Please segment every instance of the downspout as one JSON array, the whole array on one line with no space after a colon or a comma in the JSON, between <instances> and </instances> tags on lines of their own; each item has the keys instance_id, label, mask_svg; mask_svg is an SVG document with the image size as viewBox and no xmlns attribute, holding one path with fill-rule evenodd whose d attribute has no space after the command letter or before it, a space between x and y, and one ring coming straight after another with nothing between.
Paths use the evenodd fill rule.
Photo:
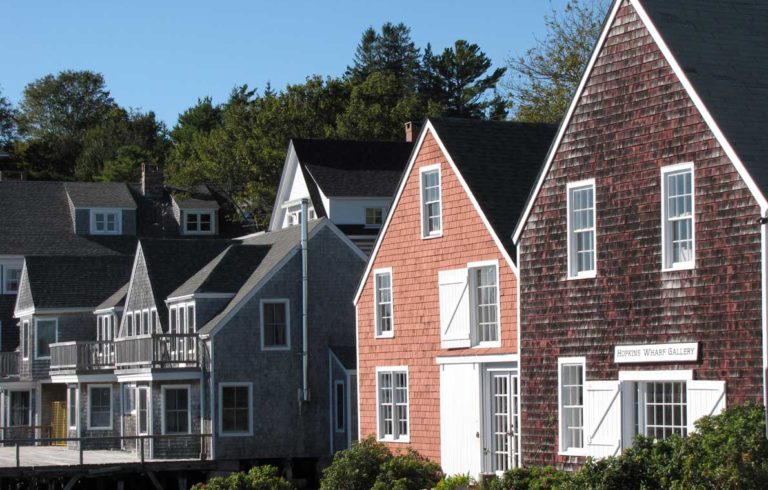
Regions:
<instances>
[{"instance_id":1,"label":"downspout","mask_svg":"<svg viewBox=\"0 0 768 490\"><path fill-rule=\"evenodd\" d=\"M304 198L301 201L301 241L302 263L302 360L303 376L300 400L304 402L309 402L308 373L308 255L307 251L308 243L308 199Z\"/></svg>"}]
</instances>

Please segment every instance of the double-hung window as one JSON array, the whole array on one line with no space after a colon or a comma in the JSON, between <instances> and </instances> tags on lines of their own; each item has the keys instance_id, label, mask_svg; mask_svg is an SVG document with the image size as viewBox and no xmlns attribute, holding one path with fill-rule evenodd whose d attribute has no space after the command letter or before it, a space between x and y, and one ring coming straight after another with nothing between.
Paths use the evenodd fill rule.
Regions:
<instances>
[{"instance_id":1,"label":"double-hung window","mask_svg":"<svg viewBox=\"0 0 768 490\"><path fill-rule=\"evenodd\" d=\"M568 259L569 277L573 278L586 277L594 277L596 270L596 246L595 223L596 218L595 195L595 184L593 180L568 184Z\"/></svg>"},{"instance_id":2,"label":"double-hung window","mask_svg":"<svg viewBox=\"0 0 768 490\"><path fill-rule=\"evenodd\" d=\"M390 337L394 335L393 312L392 279L392 269L379 269L374 272L374 311L377 337Z\"/></svg>"},{"instance_id":3,"label":"double-hung window","mask_svg":"<svg viewBox=\"0 0 768 490\"><path fill-rule=\"evenodd\" d=\"M67 413L68 419L68 425L70 429L77 429L78 407L78 403L77 396L78 390L77 386L68 386L68 409Z\"/></svg>"},{"instance_id":4,"label":"double-hung window","mask_svg":"<svg viewBox=\"0 0 768 490\"><path fill-rule=\"evenodd\" d=\"M5 266L2 267L3 285L3 294L14 294L18 293L21 277L22 269L19 267L15 267Z\"/></svg>"},{"instance_id":5,"label":"double-hung window","mask_svg":"<svg viewBox=\"0 0 768 490\"><path fill-rule=\"evenodd\" d=\"M560 443L560 452L564 454L577 454L583 450L584 446L584 380L585 358L561 358L558 363L559 367Z\"/></svg>"},{"instance_id":6,"label":"double-hung window","mask_svg":"<svg viewBox=\"0 0 768 490\"><path fill-rule=\"evenodd\" d=\"M57 329L58 323L57 319L37 319L35 323L35 359L50 359L50 344L57 343L58 327Z\"/></svg>"},{"instance_id":7,"label":"double-hung window","mask_svg":"<svg viewBox=\"0 0 768 490\"><path fill-rule=\"evenodd\" d=\"M137 403L137 413L138 419L137 423L138 425L137 430L139 435L148 434L149 416L149 388L145 386L137 387L136 393Z\"/></svg>"},{"instance_id":8,"label":"double-hung window","mask_svg":"<svg viewBox=\"0 0 768 490\"><path fill-rule=\"evenodd\" d=\"M250 408L252 405L251 383L220 383L219 388L220 412L220 433L223 435L252 435L251 416Z\"/></svg>"},{"instance_id":9,"label":"double-hung window","mask_svg":"<svg viewBox=\"0 0 768 490\"><path fill-rule=\"evenodd\" d=\"M88 390L88 429L93 430L97 429L102 430L107 430L112 428L112 386L89 385Z\"/></svg>"},{"instance_id":10,"label":"double-hung window","mask_svg":"<svg viewBox=\"0 0 768 490\"><path fill-rule=\"evenodd\" d=\"M404 442L409 442L409 408L408 385L408 370L404 367L377 369L378 415L378 433L381 440Z\"/></svg>"},{"instance_id":11,"label":"double-hung window","mask_svg":"<svg viewBox=\"0 0 768 490\"><path fill-rule=\"evenodd\" d=\"M693 164L683 164L675 165L662 169L662 192L663 268L668 269L690 268L694 266L694 209Z\"/></svg>"},{"instance_id":12,"label":"double-hung window","mask_svg":"<svg viewBox=\"0 0 768 490\"><path fill-rule=\"evenodd\" d=\"M499 307L498 284L498 264L480 265L469 265L469 284L472 292L471 299L471 324L473 344L493 343L499 341Z\"/></svg>"},{"instance_id":13,"label":"double-hung window","mask_svg":"<svg viewBox=\"0 0 768 490\"><path fill-rule=\"evenodd\" d=\"M289 300L285 299L261 300L261 344L263 350L286 350L290 348L289 307Z\"/></svg>"},{"instance_id":14,"label":"double-hung window","mask_svg":"<svg viewBox=\"0 0 768 490\"><path fill-rule=\"evenodd\" d=\"M422 237L425 238L434 237L442 235L442 213L440 164L423 167L420 171L421 197Z\"/></svg>"},{"instance_id":15,"label":"double-hung window","mask_svg":"<svg viewBox=\"0 0 768 490\"><path fill-rule=\"evenodd\" d=\"M213 212L205 212L185 211L184 216L184 232L187 234L210 234L214 233L213 220Z\"/></svg>"},{"instance_id":16,"label":"double-hung window","mask_svg":"<svg viewBox=\"0 0 768 490\"><path fill-rule=\"evenodd\" d=\"M162 390L163 394L163 434L167 434L190 433L189 395L189 387L181 387L163 386Z\"/></svg>"},{"instance_id":17,"label":"double-hung window","mask_svg":"<svg viewBox=\"0 0 768 490\"><path fill-rule=\"evenodd\" d=\"M120 220L121 210L91 210L91 234L115 235L120 234Z\"/></svg>"},{"instance_id":18,"label":"double-hung window","mask_svg":"<svg viewBox=\"0 0 768 490\"><path fill-rule=\"evenodd\" d=\"M12 427L27 426L31 425L31 391L9 391L8 418L8 425Z\"/></svg>"}]
</instances>

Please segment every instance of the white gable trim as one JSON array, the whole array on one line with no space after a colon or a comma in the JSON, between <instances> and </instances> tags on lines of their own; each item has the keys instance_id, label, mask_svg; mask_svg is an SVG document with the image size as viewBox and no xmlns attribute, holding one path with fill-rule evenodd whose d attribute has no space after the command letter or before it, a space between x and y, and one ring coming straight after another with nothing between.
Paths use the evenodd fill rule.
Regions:
<instances>
[{"instance_id":1,"label":"white gable trim","mask_svg":"<svg viewBox=\"0 0 768 490\"><path fill-rule=\"evenodd\" d=\"M133 267L131 273L128 290L126 294L125 300L123 308L128 312L128 307L133 291L135 276L139 255L144 257L145 269L149 277L148 264L146 258L143 255L143 249L141 243L139 241L134 260ZM127 315L122 315L119 328L117 330L116 338L124 336L124 331ZM154 299L155 298L151 282L149 282L150 295ZM158 318L158 328L163 329L160 321Z\"/></svg>"},{"instance_id":2,"label":"white gable trim","mask_svg":"<svg viewBox=\"0 0 768 490\"><path fill-rule=\"evenodd\" d=\"M270 231L274 231L281 228L281 224L284 217L284 211L279 204L284 198L283 193L289 190L290 182L288 182L288 169L293 167L292 179L298 169L298 157L295 151L292 140L288 144L288 149L281 176L280 182L278 188L271 218L268 229Z\"/></svg>"},{"instance_id":3,"label":"white gable trim","mask_svg":"<svg viewBox=\"0 0 768 490\"><path fill-rule=\"evenodd\" d=\"M750 175L740 159L718 126L716 122L698 95L641 4L641 0L629 0L670 66L717 140L724 150L760 206L763 211L768 207L768 201ZM615 17L624 0L616 0L613 6L589 63L582 77L581 81L567 113L558 131L557 136L548 156L543 170L513 235L513 242L517 244L535 202L552 164L566 130L569 126L574 111L582 95L587 82L590 78L595 63L602 50L607 35L613 25Z\"/></svg>"},{"instance_id":4,"label":"white gable trim","mask_svg":"<svg viewBox=\"0 0 768 490\"><path fill-rule=\"evenodd\" d=\"M451 157L432 124L428 119L421 132L399 184L397 191L388 212L386 220L379 233L366 269L361 278L359 286L353 301L355 305L359 302L362 291L372 270L373 264L380 248L400 200L406 184L415 164L416 159L419 154L426 136L430 132L445 156L449 165L459 181L492 238L516 276L519 277L517 267L499 239L463 177Z\"/></svg>"}]
</instances>

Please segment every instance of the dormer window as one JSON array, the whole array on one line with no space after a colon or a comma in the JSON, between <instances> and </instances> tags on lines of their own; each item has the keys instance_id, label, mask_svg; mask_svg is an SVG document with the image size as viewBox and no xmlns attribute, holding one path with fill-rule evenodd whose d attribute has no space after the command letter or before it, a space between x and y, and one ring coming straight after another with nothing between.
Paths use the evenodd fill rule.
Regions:
<instances>
[{"instance_id":1,"label":"dormer window","mask_svg":"<svg viewBox=\"0 0 768 490\"><path fill-rule=\"evenodd\" d=\"M183 229L185 234L211 234L215 233L214 222L214 214L210 211L205 212L195 211L184 211L184 218Z\"/></svg>"},{"instance_id":2,"label":"dormer window","mask_svg":"<svg viewBox=\"0 0 768 490\"><path fill-rule=\"evenodd\" d=\"M383 217L384 213L382 208L365 208L365 227L377 228L382 226L383 222Z\"/></svg>"},{"instance_id":3,"label":"dormer window","mask_svg":"<svg viewBox=\"0 0 768 490\"><path fill-rule=\"evenodd\" d=\"M117 235L121 233L121 218L120 220L121 210L91 210L91 234L98 235Z\"/></svg>"},{"instance_id":4,"label":"dormer window","mask_svg":"<svg viewBox=\"0 0 768 490\"><path fill-rule=\"evenodd\" d=\"M17 294L21 278L22 269L20 267L8 265L0 266L0 273L2 273L2 294Z\"/></svg>"}]
</instances>

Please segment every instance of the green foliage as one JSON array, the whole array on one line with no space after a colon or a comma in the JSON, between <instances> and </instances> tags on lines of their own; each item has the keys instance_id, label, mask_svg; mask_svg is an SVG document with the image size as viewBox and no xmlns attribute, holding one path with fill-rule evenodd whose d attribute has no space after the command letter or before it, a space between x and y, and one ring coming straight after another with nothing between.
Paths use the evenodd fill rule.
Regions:
<instances>
[{"instance_id":1,"label":"green foliage","mask_svg":"<svg viewBox=\"0 0 768 490\"><path fill-rule=\"evenodd\" d=\"M505 472L500 478L491 479L484 487L488 490L507 490L511 489L520 490L546 490L562 488L570 481L570 475L566 472L549 467L532 467L528 468L519 468Z\"/></svg>"},{"instance_id":2,"label":"green foliage","mask_svg":"<svg viewBox=\"0 0 768 490\"><path fill-rule=\"evenodd\" d=\"M605 0L569 0L563 11L559 13L553 10L546 18L547 33L545 39L539 41L522 56L508 59L508 67L513 76L508 80L507 85L516 109L515 118L522 121L557 123L563 118L601 31L609 2Z\"/></svg>"},{"instance_id":3,"label":"green foliage","mask_svg":"<svg viewBox=\"0 0 768 490\"><path fill-rule=\"evenodd\" d=\"M355 442L350 448L336 453L330 466L323 471L323 477L321 483L321 490L370 490L375 484L384 464L392 459L392 455L385 445L378 443L372 436L361 441Z\"/></svg>"},{"instance_id":4,"label":"green foliage","mask_svg":"<svg viewBox=\"0 0 768 490\"><path fill-rule=\"evenodd\" d=\"M441 479L443 475L440 466L426 459L410 449L405 453L396 455L381 465L381 470L371 490L420 490L433 488Z\"/></svg>"},{"instance_id":5,"label":"green foliage","mask_svg":"<svg viewBox=\"0 0 768 490\"><path fill-rule=\"evenodd\" d=\"M117 182L136 182L140 180L142 163L152 163L153 159L149 152L136 145L121 146L117 151L115 157L105 162L102 172L98 179L102 181Z\"/></svg>"},{"instance_id":6,"label":"green foliage","mask_svg":"<svg viewBox=\"0 0 768 490\"><path fill-rule=\"evenodd\" d=\"M252 467L248 473L239 472L230 474L226 477L216 477L212 478L206 483L194 485L191 490L291 490L294 488L288 481L281 477L278 470L272 466L267 465Z\"/></svg>"},{"instance_id":7,"label":"green foliage","mask_svg":"<svg viewBox=\"0 0 768 490\"><path fill-rule=\"evenodd\" d=\"M461 490L466 489L475 484L474 479L468 474L464 475L455 475L446 477L439 481L434 490Z\"/></svg>"},{"instance_id":8,"label":"green foliage","mask_svg":"<svg viewBox=\"0 0 768 490\"><path fill-rule=\"evenodd\" d=\"M0 92L0 150L7 150L11 148L12 144L16 138L16 110L7 98Z\"/></svg>"}]
</instances>

